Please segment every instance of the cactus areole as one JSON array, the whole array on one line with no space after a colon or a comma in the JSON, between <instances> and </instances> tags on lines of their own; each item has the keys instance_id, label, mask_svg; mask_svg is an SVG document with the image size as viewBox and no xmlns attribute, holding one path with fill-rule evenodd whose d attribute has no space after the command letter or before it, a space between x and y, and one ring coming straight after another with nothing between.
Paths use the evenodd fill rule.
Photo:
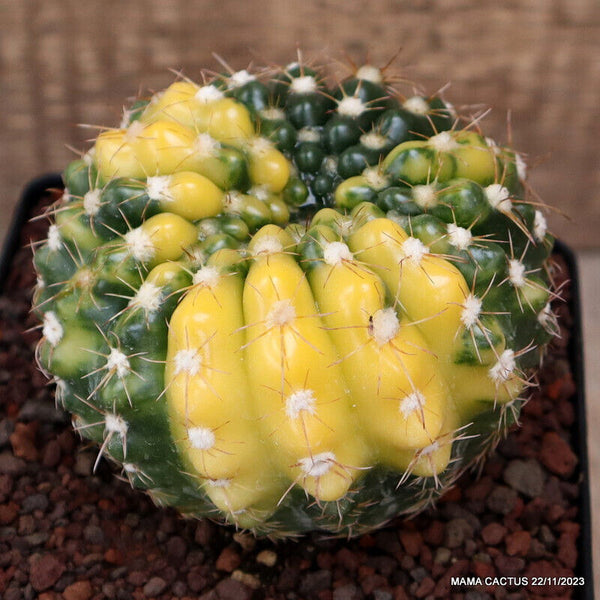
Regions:
<instances>
[{"instance_id":1,"label":"cactus areole","mask_svg":"<svg viewBox=\"0 0 600 600\"><path fill-rule=\"evenodd\" d=\"M126 111L120 127L101 131L88 153L65 168L65 195L51 208L48 239L36 249L34 259L39 278L34 303L44 331L37 354L40 365L56 381L58 402L72 414L75 430L100 446L99 456L116 461L133 486L146 490L159 505L173 506L184 515L219 519L261 534L285 537L317 529L353 536L429 506L467 468L479 463L517 418L540 357L555 328L548 258L553 244L543 216L526 185L523 161L516 152L483 136L477 118L461 118L440 96L403 95L392 87L380 69L366 65L329 88L319 70L295 62L273 74L230 72L198 84L183 78Z\"/></svg>"}]
</instances>

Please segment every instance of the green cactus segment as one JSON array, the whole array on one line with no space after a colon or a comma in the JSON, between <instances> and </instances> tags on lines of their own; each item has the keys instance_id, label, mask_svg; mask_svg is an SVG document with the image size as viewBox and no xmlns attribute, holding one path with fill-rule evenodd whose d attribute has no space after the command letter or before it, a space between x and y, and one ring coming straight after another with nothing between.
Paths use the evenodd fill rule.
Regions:
<instances>
[{"instance_id":1,"label":"green cactus segment","mask_svg":"<svg viewBox=\"0 0 600 600\"><path fill-rule=\"evenodd\" d=\"M517 418L529 377L556 328L548 258L553 244L543 215L529 199L521 157L468 127L439 96L401 96L384 78L382 71L368 64L330 88L322 70L299 63L289 65L270 77L233 69L199 85L185 79L129 107L119 128L104 130L83 158L73 161L64 172L65 192L53 209L47 240L34 251L38 281L34 308L44 333L36 354L41 367L57 382L57 398L72 415L77 431L100 446L100 454L120 464L131 484L149 492L158 504L174 506L186 515L215 517L262 534L293 536L316 528L350 536L377 527L399 513L414 513L431 503L469 466L482 459Z\"/></svg>"}]
</instances>

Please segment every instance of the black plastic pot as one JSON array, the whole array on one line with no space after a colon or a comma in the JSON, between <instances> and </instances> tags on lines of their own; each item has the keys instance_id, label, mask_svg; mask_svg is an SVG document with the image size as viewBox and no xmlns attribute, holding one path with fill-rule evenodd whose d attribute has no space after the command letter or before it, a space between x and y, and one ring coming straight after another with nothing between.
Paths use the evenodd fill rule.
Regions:
<instances>
[{"instance_id":1,"label":"black plastic pot","mask_svg":"<svg viewBox=\"0 0 600 600\"><path fill-rule=\"evenodd\" d=\"M584 600L594 600L593 575L591 514L587 436L586 430L584 364L580 295L577 262L572 249L557 241L555 252L562 257L568 267L571 280L571 296L569 302L569 307L573 322L572 334L568 351L576 386L576 417L572 433L578 455L578 473L581 484L580 492L579 521L581 533L578 539L578 561L575 571L577 577L584 579L585 585L572 588L573 598ZM34 208L55 190L64 188L60 174L47 174L32 181L26 186L15 212L0 257L0 294L3 293L13 258L17 250L28 241L22 239L21 233L24 226L30 218Z\"/></svg>"}]
</instances>

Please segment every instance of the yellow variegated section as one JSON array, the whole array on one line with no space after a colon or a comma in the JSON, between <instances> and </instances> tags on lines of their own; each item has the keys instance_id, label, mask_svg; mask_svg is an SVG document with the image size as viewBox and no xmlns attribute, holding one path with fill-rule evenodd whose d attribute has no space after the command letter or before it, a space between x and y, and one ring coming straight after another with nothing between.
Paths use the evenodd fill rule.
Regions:
<instances>
[{"instance_id":1,"label":"yellow variegated section","mask_svg":"<svg viewBox=\"0 0 600 600\"><path fill-rule=\"evenodd\" d=\"M416 476L435 477L446 469L451 459L452 445L484 400L506 402L516 397L522 387L516 375L499 384L490 375L489 367L456 365L453 360L461 329L461 307L469 291L460 272L443 258L433 256L389 219L373 219L350 233L346 242L324 241L323 258L304 273L290 235L273 224L259 230L244 253L233 250L217 252L194 277L195 285L176 309L171 320L167 365L167 397L172 415L173 433L194 473L217 506L236 522L252 522L252 516L275 511L280 500L297 484L318 501L338 501L346 495L365 471L379 464Z\"/></svg>"}]
</instances>

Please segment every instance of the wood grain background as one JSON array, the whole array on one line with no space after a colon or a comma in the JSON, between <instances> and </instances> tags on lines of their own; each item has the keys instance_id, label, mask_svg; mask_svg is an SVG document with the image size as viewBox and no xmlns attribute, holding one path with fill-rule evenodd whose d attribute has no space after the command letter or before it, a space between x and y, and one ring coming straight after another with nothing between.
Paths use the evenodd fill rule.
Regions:
<instances>
[{"instance_id":1,"label":"wood grain background","mask_svg":"<svg viewBox=\"0 0 600 600\"><path fill-rule=\"evenodd\" d=\"M360 1L286 0L239 1L177 0L0 0L0 237L8 225L7 212L16 202L23 184L38 174L60 170L74 154L68 147L83 149L92 132L77 124L115 125L119 121L122 102L142 90L163 88L174 79L170 69L179 69L192 78L198 78L202 67L218 68L213 52L218 53L237 69L254 64L286 63L294 59L299 47L307 57L328 56L347 64L346 56L359 63L367 56L380 66L397 54L392 70L432 92L450 82L446 97L456 105L479 104L493 109L484 122L486 131L505 142L511 134L514 146L529 157L531 183L542 198L570 216L550 215L552 230L575 248L600 248L600 136L598 100L600 96L600 2L596 0L443 0L380 0Z\"/></svg>"}]
</instances>

